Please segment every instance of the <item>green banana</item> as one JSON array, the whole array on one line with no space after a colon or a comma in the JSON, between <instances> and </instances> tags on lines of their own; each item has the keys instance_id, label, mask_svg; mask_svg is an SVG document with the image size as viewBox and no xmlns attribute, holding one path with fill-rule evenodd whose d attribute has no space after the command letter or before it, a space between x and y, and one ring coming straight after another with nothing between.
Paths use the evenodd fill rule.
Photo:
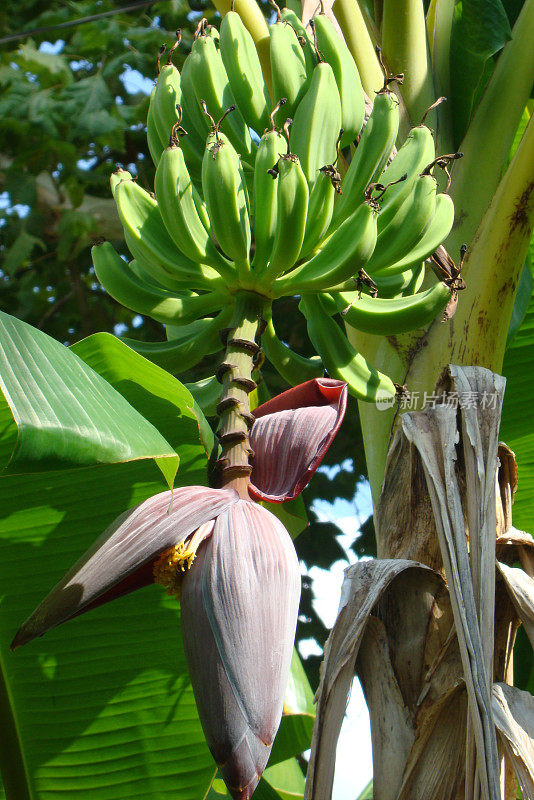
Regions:
<instances>
[{"instance_id":1,"label":"green banana","mask_svg":"<svg viewBox=\"0 0 534 800\"><path fill-rule=\"evenodd\" d=\"M336 157L336 146L341 126L341 105L338 90L332 69L328 63L319 63L314 69L310 85L295 111L291 132L291 149L299 158L309 184L313 186L318 176L320 168L335 161Z\"/></svg>"},{"instance_id":2,"label":"green banana","mask_svg":"<svg viewBox=\"0 0 534 800\"><path fill-rule=\"evenodd\" d=\"M262 346L266 356L281 376L292 386L323 376L324 368L321 359L317 356L307 358L296 353L279 339L276 335L272 320L270 318L262 335Z\"/></svg>"},{"instance_id":3,"label":"green banana","mask_svg":"<svg viewBox=\"0 0 534 800\"><path fill-rule=\"evenodd\" d=\"M390 298L404 295L404 293L413 293L419 289L421 284L421 278L424 277L424 266L422 270L420 264L418 266L400 273L386 277L381 277L375 274L373 280L377 288L378 296L382 298ZM409 291L412 286L414 291Z\"/></svg>"},{"instance_id":4,"label":"green banana","mask_svg":"<svg viewBox=\"0 0 534 800\"><path fill-rule=\"evenodd\" d=\"M304 56L307 74L310 75L317 63L317 55L315 49L313 40L302 22L294 11L289 8L283 8L281 11L281 20L292 27L296 35L303 52Z\"/></svg>"},{"instance_id":5,"label":"green banana","mask_svg":"<svg viewBox=\"0 0 534 800\"><path fill-rule=\"evenodd\" d=\"M309 84L305 58L296 35L291 26L284 22L278 21L269 27L270 33L270 52L272 83L272 93L273 103L277 103L281 98L286 98L287 104L282 112L278 111L274 118L279 124L287 117L292 117Z\"/></svg>"},{"instance_id":6,"label":"green banana","mask_svg":"<svg viewBox=\"0 0 534 800\"><path fill-rule=\"evenodd\" d=\"M429 223L417 242L406 255L395 262L378 271L373 277L388 277L404 271L426 260L448 236L454 221L454 206L449 194L440 194L436 197L434 213Z\"/></svg>"},{"instance_id":7,"label":"green banana","mask_svg":"<svg viewBox=\"0 0 534 800\"><path fill-rule=\"evenodd\" d=\"M273 245L268 267L262 275L262 280L271 280L290 269L296 262L300 253L304 237L307 216L309 196L308 185L298 157L289 153L280 157L278 162L277 193L277 221Z\"/></svg>"},{"instance_id":8,"label":"green banana","mask_svg":"<svg viewBox=\"0 0 534 800\"><path fill-rule=\"evenodd\" d=\"M380 213L378 221L378 228L379 234L390 222L410 192L417 177L429 163L435 159L435 149L433 137L431 132L425 125L419 125L411 130L405 141L379 178L381 185L395 184L388 187L380 201ZM401 179L406 176L405 180Z\"/></svg>"},{"instance_id":9,"label":"green banana","mask_svg":"<svg viewBox=\"0 0 534 800\"><path fill-rule=\"evenodd\" d=\"M236 103L221 56L216 47L214 40L209 36L201 35L193 43L191 53L188 57L191 61L190 66L193 89L198 104L204 101L210 114L216 121L224 117L221 126L222 130L240 154L243 160L253 164L256 149L252 142L247 124L240 111L236 108L233 114L225 116L227 109ZM204 128L206 135L210 128L208 118L204 115Z\"/></svg>"},{"instance_id":10,"label":"green banana","mask_svg":"<svg viewBox=\"0 0 534 800\"><path fill-rule=\"evenodd\" d=\"M275 297L293 293L304 294L309 292L324 291L337 285L356 275L369 259L375 247L377 234L377 214L374 204L366 201L362 203L328 240L322 249L308 261L282 277L277 279L273 285L273 292Z\"/></svg>"},{"instance_id":11,"label":"green banana","mask_svg":"<svg viewBox=\"0 0 534 800\"><path fill-rule=\"evenodd\" d=\"M223 18L220 29L220 51L222 59L233 95L238 106L248 124L260 135L269 124L270 100L268 89L264 79L257 51L252 37L244 25L239 15L234 11L229 11Z\"/></svg>"},{"instance_id":12,"label":"green banana","mask_svg":"<svg viewBox=\"0 0 534 800\"><path fill-rule=\"evenodd\" d=\"M180 74L181 92L181 103L183 111L183 118L182 122L189 135L194 138L195 143L200 143L203 153L207 132L207 120L197 99L194 87L191 53L185 60Z\"/></svg>"},{"instance_id":13,"label":"green banana","mask_svg":"<svg viewBox=\"0 0 534 800\"><path fill-rule=\"evenodd\" d=\"M260 271L266 267L271 253L275 235L277 220L277 183L268 171L274 168L280 157L286 150L286 143L282 135L277 131L273 129L266 132L262 137L259 144L255 162L254 185L254 235L255 249L253 263L254 269Z\"/></svg>"},{"instance_id":14,"label":"green banana","mask_svg":"<svg viewBox=\"0 0 534 800\"><path fill-rule=\"evenodd\" d=\"M365 112L365 101L359 73L353 58L345 43L336 30L328 17L323 14L318 14L312 20L316 35L317 47L321 57L331 66L338 90L341 102L341 126L343 133L340 142L340 147L346 147L354 140L359 133L364 122Z\"/></svg>"},{"instance_id":15,"label":"green banana","mask_svg":"<svg viewBox=\"0 0 534 800\"><path fill-rule=\"evenodd\" d=\"M221 346L219 332L229 323L233 309L231 307L219 313L217 317L201 319L180 328L178 337L166 342L145 342L125 338L121 340L141 355L166 370L174 374L182 373L196 365L207 355L217 352Z\"/></svg>"},{"instance_id":16,"label":"green banana","mask_svg":"<svg viewBox=\"0 0 534 800\"><path fill-rule=\"evenodd\" d=\"M133 177L130 172L126 171L119 167L115 172L111 174L110 179L110 185L111 191L113 196L115 196L115 191L117 187L122 181L126 180L133 181Z\"/></svg>"},{"instance_id":17,"label":"green banana","mask_svg":"<svg viewBox=\"0 0 534 800\"><path fill-rule=\"evenodd\" d=\"M319 354L330 376L346 382L350 393L358 399L369 402L383 401L396 396L396 388L391 379L372 367L363 356L354 349L339 326L327 313L319 296L306 295L302 297L299 306L307 321L308 335L315 349Z\"/></svg>"},{"instance_id":18,"label":"green banana","mask_svg":"<svg viewBox=\"0 0 534 800\"><path fill-rule=\"evenodd\" d=\"M316 248L322 241L329 227L333 212L336 191L330 177L326 172L320 170L318 176L310 193L305 233L300 256L301 258L306 256Z\"/></svg>"},{"instance_id":19,"label":"green banana","mask_svg":"<svg viewBox=\"0 0 534 800\"><path fill-rule=\"evenodd\" d=\"M341 293L334 293L329 296L334 300L335 311L341 313L345 322L352 327L365 333L387 336L398 334L424 327L434 320L450 299L451 289L445 283L439 282L425 291L406 297L391 299L374 298L359 292Z\"/></svg>"},{"instance_id":20,"label":"green banana","mask_svg":"<svg viewBox=\"0 0 534 800\"><path fill-rule=\"evenodd\" d=\"M151 93L149 107L149 111L147 119L147 142L150 155L155 167L159 163L159 159L164 148L164 144L160 138L155 122L154 116L150 111L157 86L154 86Z\"/></svg>"},{"instance_id":21,"label":"green banana","mask_svg":"<svg viewBox=\"0 0 534 800\"><path fill-rule=\"evenodd\" d=\"M180 126L183 120L183 110L181 105L182 95L180 73L173 64L166 64L161 69L151 98L148 115L147 127L153 123L163 147L159 154L160 159L163 150L169 146L176 126ZM181 138L181 143L188 165L189 170L194 174L195 178L199 177L204 144L198 137L195 141L194 131L190 134L188 130L183 128L188 133Z\"/></svg>"},{"instance_id":22,"label":"green banana","mask_svg":"<svg viewBox=\"0 0 534 800\"><path fill-rule=\"evenodd\" d=\"M396 262L410 252L413 246L420 238L432 220L435 208L437 185L433 175L423 174L418 176L412 191L406 198L388 225L379 232L375 249L365 268L366 272L371 275L389 265Z\"/></svg>"},{"instance_id":23,"label":"green banana","mask_svg":"<svg viewBox=\"0 0 534 800\"><path fill-rule=\"evenodd\" d=\"M192 322L205 315L221 309L226 303L228 298L224 294L211 292L206 294L187 297L178 297L166 289L159 289L140 280L120 256L116 252L110 242L105 242L92 248L93 265L98 279L109 294L122 305L138 313L149 316L162 324L186 324Z\"/></svg>"},{"instance_id":24,"label":"green banana","mask_svg":"<svg viewBox=\"0 0 534 800\"><path fill-rule=\"evenodd\" d=\"M420 263L410 270L412 277L406 286L401 290L401 296L407 297L418 293L424 281L426 272L424 263ZM401 273L399 274L403 275L406 273Z\"/></svg>"},{"instance_id":25,"label":"green banana","mask_svg":"<svg viewBox=\"0 0 534 800\"><path fill-rule=\"evenodd\" d=\"M342 220L349 216L363 200L366 187L381 173L391 153L397 136L399 123L398 101L393 93L387 90L378 93L374 101L373 109L365 127L351 162L342 182L342 192L335 207L331 227L336 228Z\"/></svg>"},{"instance_id":26,"label":"green banana","mask_svg":"<svg viewBox=\"0 0 534 800\"><path fill-rule=\"evenodd\" d=\"M148 272L141 267L135 259L134 259L127 264L130 271L141 283L160 290L165 290L169 291L170 289L156 279ZM193 291L182 288L178 289L174 288L171 292L176 296L192 296Z\"/></svg>"},{"instance_id":27,"label":"green banana","mask_svg":"<svg viewBox=\"0 0 534 800\"><path fill-rule=\"evenodd\" d=\"M232 280L233 268L216 249L210 236L199 216L193 195L194 191L182 149L176 145L172 145L164 150L155 174L155 191L159 209L166 229L176 245L183 253L194 261L207 264L213 267L227 279Z\"/></svg>"},{"instance_id":28,"label":"green banana","mask_svg":"<svg viewBox=\"0 0 534 800\"><path fill-rule=\"evenodd\" d=\"M224 253L235 262L240 278L250 274L249 254L251 242L251 234L248 207L248 196L244 173L239 156L227 137L215 127L215 131L209 136L203 159L202 170L202 182L203 192L214 236Z\"/></svg>"},{"instance_id":29,"label":"green banana","mask_svg":"<svg viewBox=\"0 0 534 800\"><path fill-rule=\"evenodd\" d=\"M183 254L176 246L168 234L162 220L156 200L132 180L123 179L115 185L114 196L118 211L124 230L126 242L135 259L139 262L140 267L151 274L166 287L173 289L183 286L187 288L214 289L224 289L225 285L220 276L210 267L197 264Z\"/></svg>"}]
</instances>

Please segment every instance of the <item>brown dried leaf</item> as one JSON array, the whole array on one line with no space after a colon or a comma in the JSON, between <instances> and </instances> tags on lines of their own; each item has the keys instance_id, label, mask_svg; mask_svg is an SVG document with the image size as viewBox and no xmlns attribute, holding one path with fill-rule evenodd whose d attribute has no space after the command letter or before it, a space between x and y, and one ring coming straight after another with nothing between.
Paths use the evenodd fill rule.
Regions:
<instances>
[{"instance_id":1,"label":"brown dried leaf","mask_svg":"<svg viewBox=\"0 0 534 800\"><path fill-rule=\"evenodd\" d=\"M492 692L492 701L495 723L501 735L501 740L512 763L523 797L527 800L534 798L534 698L528 692L503 684L494 684Z\"/></svg>"}]
</instances>

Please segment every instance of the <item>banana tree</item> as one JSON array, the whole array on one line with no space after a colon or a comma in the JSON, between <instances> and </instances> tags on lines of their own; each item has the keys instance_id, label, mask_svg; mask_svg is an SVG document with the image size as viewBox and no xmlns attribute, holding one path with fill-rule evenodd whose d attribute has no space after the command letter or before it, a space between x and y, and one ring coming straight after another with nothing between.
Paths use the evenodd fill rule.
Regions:
<instances>
[{"instance_id":1,"label":"banana tree","mask_svg":"<svg viewBox=\"0 0 534 800\"><path fill-rule=\"evenodd\" d=\"M4 463L13 475L5 478L8 606L4 643L52 584L45 554L54 535L67 536L83 518L85 543L113 523L30 616L13 641L14 648L92 608L94 629L76 619L82 648L61 635L37 654L28 644L27 668L5 657L3 707L8 730L1 763L8 797L45 797L66 789L95 796L174 793L185 798L225 794L203 742L202 730L233 797L303 795L303 775L293 757L307 747L311 714L309 690L294 656L284 716L274 743L288 673L296 609L295 561L283 527L250 501L291 502L308 482L342 420L346 387L358 398L376 514L379 556L375 573L349 575L339 623L333 631L323 675L307 797L329 797L333 767L331 746L356 658L372 711L377 797L433 796L436 774L443 797L511 794L512 779L499 765L496 722L525 792L529 792L528 748L515 757L521 732L531 725L508 684L516 614L528 621L530 585L504 562L500 569L509 604L493 628L496 513L505 552L528 563L529 540L511 529L513 458L501 453L500 506L495 507L496 438L503 385L496 378L451 367L439 385L444 397L474 392L476 408L428 416L428 438L418 416L398 413L434 391L437 378L449 362L500 369L512 310L520 317L532 285L525 279L514 307L532 224L532 126L529 122L508 168L507 160L530 93L532 0L524 5L511 33L500 5L478 39L470 16L449 5L409 3L278 9L270 27L255 2L220 3L221 31L201 19L181 71L172 66L181 37L160 50L147 124L148 145L156 170L153 195L122 169L112 177L112 190L132 260L126 264L107 242L93 248L95 273L113 298L166 326L168 342L152 344L97 335L74 346L74 354L8 317L4 321ZM147 612L139 599L121 607L128 636L119 636L103 602L155 581L182 597L184 649L168 634L158 602ZM277 301L297 295L317 357L295 354L276 334ZM410 527L398 528L410 483L398 489L415 448L421 456L408 478L428 481L429 497L416 492ZM261 351L295 389L271 401L261 398ZM456 755L447 783L435 766L443 747L434 723L445 710ZM215 353L222 353L215 374L186 388L173 377ZM87 718L73 711L73 698L95 673L106 678L87 694ZM33 508L39 528L33 551L15 554ZM32 725L35 699L40 722L50 726L53 706L60 708L52 738ZM482 432L480 395L495 398L495 415ZM295 510L277 512L286 526L298 533L303 523ZM152 461L171 486L179 453L176 496L163 492ZM132 671L105 681L125 653L131 654ZM19 557L35 580L28 592L19 590ZM173 768L168 769L166 724L176 729ZM462 471L454 472L456 424L462 435ZM510 98L505 123L492 109L505 92ZM57 579L71 563L68 552L51 569ZM150 631L145 654L134 631L144 625ZM140 729L159 724L147 751ZM218 419L216 442L200 407ZM190 667L200 721L193 708L185 661ZM465 505L472 552L467 551L461 505ZM112 738L101 719L112 715L118 734ZM38 499L27 501L28 470ZM492 71L489 59L510 38ZM424 265L429 256L438 274L437 282ZM267 585L278 587L272 600L263 596ZM422 664L433 677L420 685ZM258 784L272 745L271 766ZM431 321L445 310L446 326ZM435 101L446 90L451 106ZM170 668L172 687L161 691ZM375 681L384 672L388 691ZM126 731L137 730L132 748ZM380 736L386 719L390 738Z\"/></svg>"}]
</instances>

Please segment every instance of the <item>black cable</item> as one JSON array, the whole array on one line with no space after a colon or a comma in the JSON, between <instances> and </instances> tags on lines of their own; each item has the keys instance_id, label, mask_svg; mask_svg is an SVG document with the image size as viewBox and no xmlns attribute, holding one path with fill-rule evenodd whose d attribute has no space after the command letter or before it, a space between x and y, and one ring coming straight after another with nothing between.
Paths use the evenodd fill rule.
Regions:
<instances>
[{"instance_id":1,"label":"black cable","mask_svg":"<svg viewBox=\"0 0 534 800\"><path fill-rule=\"evenodd\" d=\"M50 26L32 29L22 33L13 34L6 37L0 38L0 44L6 43L31 36L46 33L52 31L75 26L119 13L132 11L145 6L153 5L158 0L142 0L138 2L94 15L84 17Z\"/></svg>"}]
</instances>

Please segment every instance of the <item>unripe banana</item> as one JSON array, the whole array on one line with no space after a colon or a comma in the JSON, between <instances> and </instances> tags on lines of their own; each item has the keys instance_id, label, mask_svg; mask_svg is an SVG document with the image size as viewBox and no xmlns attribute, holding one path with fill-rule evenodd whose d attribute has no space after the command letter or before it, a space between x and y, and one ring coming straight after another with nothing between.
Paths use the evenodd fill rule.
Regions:
<instances>
[{"instance_id":1,"label":"unripe banana","mask_svg":"<svg viewBox=\"0 0 534 800\"><path fill-rule=\"evenodd\" d=\"M286 117L292 117L309 84L309 79L307 74L305 58L295 33L291 27L282 21L279 21L270 26L270 55L271 63L273 104L278 102L281 98L286 98L288 104L284 106L283 112L279 111L274 118L279 125Z\"/></svg>"},{"instance_id":2,"label":"unripe banana","mask_svg":"<svg viewBox=\"0 0 534 800\"><path fill-rule=\"evenodd\" d=\"M290 269L296 262L300 253L304 237L307 216L309 195L308 185L298 157L290 153L281 157L278 163L277 192L277 221L273 245L268 267L262 276L262 280L271 280Z\"/></svg>"},{"instance_id":3,"label":"unripe banana","mask_svg":"<svg viewBox=\"0 0 534 800\"><path fill-rule=\"evenodd\" d=\"M227 109L236 103L221 56L216 47L214 40L209 36L201 35L193 43L190 58L190 67L193 86L198 105L204 100L209 113L215 120L222 119ZM224 118L221 128L241 156L243 160L252 164L255 156L255 146L253 146L247 124L238 108L234 112ZM209 121L205 115L204 128L207 134L209 130Z\"/></svg>"},{"instance_id":4,"label":"unripe banana","mask_svg":"<svg viewBox=\"0 0 534 800\"><path fill-rule=\"evenodd\" d=\"M445 283L439 282L425 291L406 297L391 299L376 298L357 292L331 294L336 312L341 312L344 321L352 327L365 333L387 336L398 334L425 327L434 320L450 299L451 289Z\"/></svg>"},{"instance_id":5,"label":"unripe banana","mask_svg":"<svg viewBox=\"0 0 534 800\"><path fill-rule=\"evenodd\" d=\"M439 194L436 199L434 213L428 225L417 242L404 257L380 270L373 277L388 277L407 270L425 260L444 242L453 226L454 218L454 207L453 202L448 194Z\"/></svg>"},{"instance_id":6,"label":"unripe banana","mask_svg":"<svg viewBox=\"0 0 534 800\"><path fill-rule=\"evenodd\" d=\"M269 124L270 100L268 89L264 79L258 55L252 37L244 25L239 15L233 11L229 11L223 18L220 30L220 52L234 98L247 123L260 135Z\"/></svg>"},{"instance_id":7,"label":"unripe banana","mask_svg":"<svg viewBox=\"0 0 534 800\"><path fill-rule=\"evenodd\" d=\"M302 22L294 11L288 8L285 8L281 10L281 17L282 21L290 25L295 32L303 53L305 61L307 75L310 76L318 60L314 45L313 39L308 31L304 26Z\"/></svg>"},{"instance_id":8,"label":"unripe banana","mask_svg":"<svg viewBox=\"0 0 534 800\"><path fill-rule=\"evenodd\" d=\"M349 216L363 200L366 187L380 174L385 165L394 146L398 131L399 122L398 101L393 93L386 90L376 95L372 112L366 124L351 162L342 182L342 192L336 204L331 227L336 228L342 220Z\"/></svg>"},{"instance_id":9,"label":"unripe banana","mask_svg":"<svg viewBox=\"0 0 534 800\"><path fill-rule=\"evenodd\" d=\"M223 290L225 285L220 276L210 267L197 264L183 254L176 246L168 234L163 222L156 200L132 180L123 179L115 187L114 196L119 214L124 230L126 242L135 259L137 259L141 267L151 274L166 287L173 289L178 287Z\"/></svg>"},{"instance_id":10,"label":"unripe banana","mask_svg":"<svg viewBox=\"0 0 534 800\"><path fill-rule=\"evenodd\" d=\"M306 318L309 337L314 347L319 354L330 376L346 382L352 395L363 401L372 402L396 397L396 388L392 381L369 364L364 357L354 349L339 326L326 312L319 296L306 295L302 297L299 307Z\"/></svg>"},{"instance_id":11,"label":"unripe banana","mask_svg":"<svg viewBox=\"0 0 534 800\"><path fill-rule=\"evenodd\" d=\"M361 268L365 266L375 248L377 233L377 211L372 203L365 202L351 215L327 241L325 245L313 258L282 277L277 279L273 285L274 296L278 297L287 294L323 291L333 288L356 275Z\"/></svg>"},{"instance_id":12,"label":"unripe banana","mask_svg":"<svg viewBox=\"0 0 534 800\"><path fill-rule=\"evenodd\" d=\"M328 63L319 63L314 69L310 86L298 106L294 115L291 130L291 149L300 159L302 168L311 187L319 176L319 169L325 165L332 164L336 158L336 146L341 126L341 105L336 83L332 69Z\"/></svg>"},{"instance_id":13,"label":"unripe banana","mask_svg":"<svg viewBox=\"0 0 534 800\"><path fill-rule=\"evenodd\" d=\"M133 177L131 173L119 167L115 172L111 174L110 179L110 186L113 197L115 195L115 191L118 185L124 180L133 181Z\"/></svg>"},{"instance_id":14,"label":"unripe banana","mask_svg":"<svg viewBox=\"0 0 534 800\"><path fill-rule=\"evenodd\" d=\"M221 293L210 293L185 297L178 297L170 291L157 288L140 280L108 242L92 247L92 257L97 278L109 294L122 305L138 313L149 316L162 324L187 324L224 307L229 297Z\"/></svg>"},{"instance_id":15,"label":"unripe banana","mask_svg":"<svg viewBox=\"0 0 534 800\"><path fill-rule=\"evenodd\" d=\"M163 144L163 149L169 146L175 126L179 125L184 122L181 103L182 97L180 74L174 65L166 64L161 69L150 101L147 128L153 121L160 140ZM199 177L203 151L203 142L194 136L194 131L190 132L184 127L188 134L182 137L181 142L190 172L197 178Z\"/></svg>"},{"instance_id":16,"label":"unripe banana","mask_svg":"<svg viewBox=\"0 0 534 800\"><path fill-rule=\"evenodd\" d=\"M174 145L165 149L161 157L155 176L155 191L159 209L166 228L174 242L183 253L194 261L207 264L214 267L222 275L231 280L233 268L216 249L207 230L199 216L193 196L193 187L181 147Z\"/></svg>"},{"instance_id":17,"label":"unripe banana","mask_svg":"<svg viewBox=\"0 0 534 800\"><path fill-rule=\"evenodd\" d=\"M182 123L187 131L189 136L193 136L196 143L200 142L202 147L202 153L205 146L205 142L207 133L207 119L196 96L194 85L192 67L192 58L190 53L185 60L180 74L182 97L183 121Z\"/></svg>"},{"instance_id":18,"label":"unripe banana","mask_svg":"<svg viewBox=\"0 0 534 800\"><path fill-rule=\"evenodd\" d=\"M428 226L433 217L435 208L437 184L433 176L424 174L418 176L411 192L406 198L390 222L378 235L375 249L365 268L367 273L371 275L389 265L395 263L409 253Z\"/></svg>"},{"instance_id":19,"label":"unripe banana","mask_svg":"<svg viewBox=\"0 0 534 800\"><path fill-rule=\"evenodd\" d=\"M166 370L174 374L179 374L199 363L205 356L218 351L221 345L219 335L220 331L227 326L231 318L233 308L229 307L221 312L214 318L205 318L183 326L178 330L176 338L166 342L145 342L125 338L121 340L141 355Z\"/></svg>"},{"instance_id":20,"label":"unripe banana","mask_svg":"<svg viewBox=\"0 0 534 800\"><path fill-rule=\"evenodd\" d=\"M296 353L276 336L275 329L270 318L262 335L262 346L267 358L282 377L292 386L323 376L324 368L321 360L318 356L307 358Z\"/></svg>"},{"instance_id":21,"label":"unripe banana","mask_svg":"<svg viewBox=\"0 0 534 800\"><path fill-rule=\"evenodd\" d=\"M163 150L165 145L160 138L156 125L154 115L150 112L156 88L155 85L151 93L148 116L147 119L147 142L150 155L155 167L159 163L159 159Z\"/></svg>"},{"instance_id":22,"label":"unripe banana","mask_svg":"<svg viewBox=\"0 0 534 800\"><path fill-rule=\"evenodd\" d=\"M393 184L388 187L380 201L380 213L378 221L378 228L379 234L390 222L412 189L417 177L429 163L433 161L435 156L435 149L434 140L431 132L425 125L419 125L411 130L407 138L390 163L379 177L380 183L384 185ZM401 179L406 176L405 180Z\"/></svg>"},{"instance_id":23,"label":"unripe banana","mask_svg":"<svg viewBox=\"0 0 534 800\"><path fill-rule=\"evenodd\" d=\"M397 274L385 277L381 277L375 274L372 279L377 288L378 296L382 298L391 298L404 295L409 292L409 287L414 287L412 294L421 287L417 282L420 278L421 274L421 265L418 266ZM422 271L424 276L424 267Z\"/></svg>"},{"instance_id":24,"label":"unripe banana","mask_svg":"<svg viewBox=\"0 0 534 800\"><path fill-rule=\"evenodd\" d=\"M265 268L270 257L275 236L277 220L277 183L268 171L274 168L280 157L286 150L286 143L282 135L274 129L266 132L262 137L259 144L255 162L254 185L254 229L255 251L253 261L253 268L259 271Z\"/></svg>"},{"instance_id":25,"label":"unripe banana","mask_svg":"<svg viewBox=\"0 0 534 800\"><path fill-rule=\"evenodd\" d=\"M300 258L305 257L321 243L328 230L332 217L336 192L333 184L328 174L320 170L310 194L304 239L301 251Z\"/></svg>"},{"instance_id":26,"label":"unripe banana","mask_svg":"<svg viewBox=\"0 0 534 800\"><path fill-rule=\"evenodd\" d=\"M365 101L359 73L353 58L345 43L326 15L318 14L313 19L316 35L318 49L321 56L332 68L341 101L341 125L343 132L340 142L340 147L346 147L356 138L362 127L365 115Z\"/></svg>"},{"instance_id":27,"label":"unripe banana","mask_svg":"<svg viewBox=\"0 0 534 800\"><path fill-rule=\"evenodd\" d=\"M236 263L239 276L244 277L250 273L249 255L251 240L251 234L248 207L248 197L245 179L239 156L227 137L222 133L218 132L209 135L203 160L202 171L202 187L214 235L223 252Z\"/></svg>"}]
</instances>

